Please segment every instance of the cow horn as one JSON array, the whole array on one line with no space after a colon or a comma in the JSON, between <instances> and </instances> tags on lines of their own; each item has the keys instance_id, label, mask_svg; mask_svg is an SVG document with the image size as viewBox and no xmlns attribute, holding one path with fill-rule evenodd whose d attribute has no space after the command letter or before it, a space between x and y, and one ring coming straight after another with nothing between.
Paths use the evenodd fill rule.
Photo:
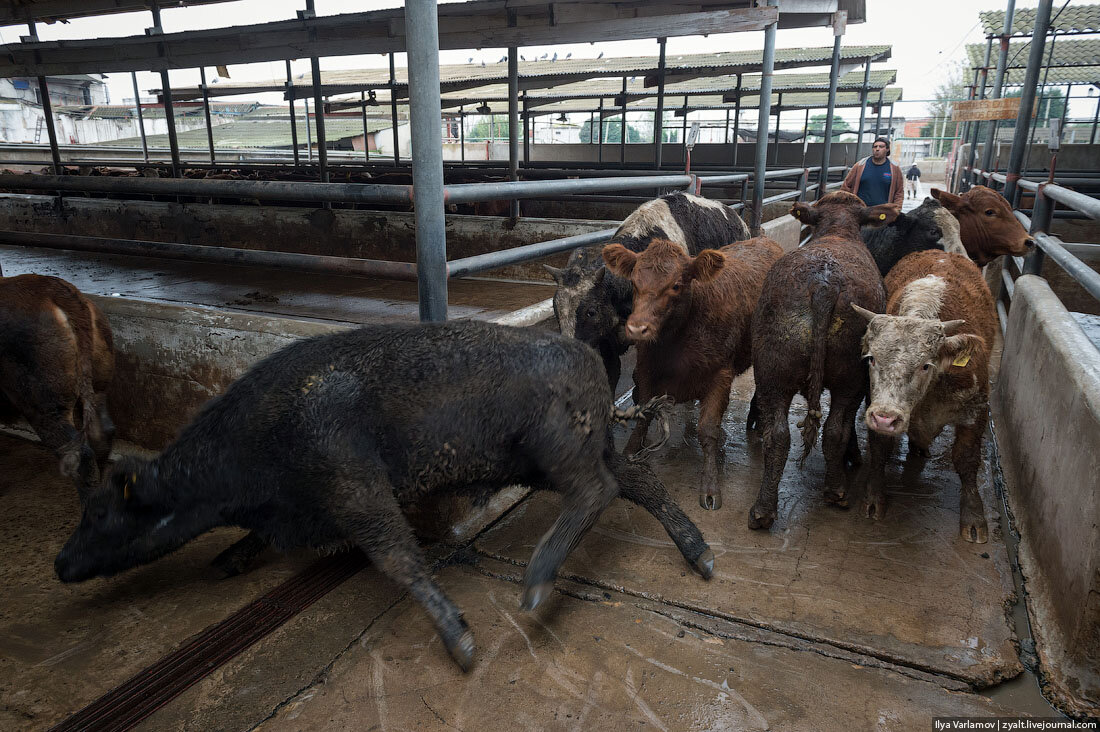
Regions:
<instances>
[{"instance_id":1,"label":"cow horn","mask_svg":"<svg viewBox=\"0 0 1100 732\"><path fill-rule=\"evenodd\" d=\"M877 314L873 312L862 307L855 303L851 303L851 307L859 314L869 322L874 318Z\"/></svg>"},{"instance_id":2,"label":"cow horn","mask_svg":"<svg viewBox=\"0 0 1100 732\"><path fill-rule=\"evenodd\" d=\"M945 335L951 335L951 331L952 331L960 327L967 322L963 319L955 319L957 320L944 321L943 326Z\"/></svg>"},{"instance_id":3,"label":"cow horn","mask_svg":"<svg viewBox=\"0 0 1100 732\"><path fill-rule=\"evenodd\" d=\"M553 278L559 285L562 283L562 270L547 264L544 264L543 267Z\"/></svg>"}]
</instances>

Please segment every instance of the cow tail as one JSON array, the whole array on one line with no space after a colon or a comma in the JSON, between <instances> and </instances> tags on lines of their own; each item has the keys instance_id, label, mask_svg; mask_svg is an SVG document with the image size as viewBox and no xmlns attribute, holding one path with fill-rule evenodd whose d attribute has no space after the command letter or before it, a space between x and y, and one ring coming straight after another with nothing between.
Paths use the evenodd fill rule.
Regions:
<instances>
[{"instance_id":1,"label":"cow tail","mask_svg":"<svg viewBox=\"0 0 1100 732\"><path fill-rule=\"evenodd\" d=\"M811 298L811 338L812 342L808 376L805 394L808 405L808 410L805 419L799 423L803 444L803 453L800 459L800 468L815 446L822 417L821 404L828 334L840 289L829 267L824 274L822 283L814 289Z\"/></svg>"}]
</instances>

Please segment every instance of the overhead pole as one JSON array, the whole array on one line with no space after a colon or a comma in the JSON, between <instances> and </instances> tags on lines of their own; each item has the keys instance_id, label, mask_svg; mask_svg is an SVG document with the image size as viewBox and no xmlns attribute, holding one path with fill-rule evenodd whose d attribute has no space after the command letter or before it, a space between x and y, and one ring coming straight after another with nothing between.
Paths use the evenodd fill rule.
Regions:
<instances>
[{"instance_id":1,"label":"overhead pole","mask_svg":"<svg viewBox=\"0 0 1100 732\"><path fill-rule=\"evenodd\" d=\"M979 73L980 83L977 87L977 99L981 100L986 98L986 91L992 46L992 37L987 42L983 65ZM968 180L967 187L974 184L973 169L977 151L977 144L980 133L981 121L974 121L971 133L970 149L968 153L968 167L972 168ZM982 169L986 171L986 160L991 158L984 153L992 154L992 143L987 141L982 159Z\"/></svg>"},{"instance_id":2,"label":"overhead pole","mask_svg":"<svg viewBox=\"0 0 1100 732\"><path fill-rule=\"evenodd\" d=\"M658 38L659 52L657 78L657 109L654 115L654 161L656 170L660 170L662 164L663 142L663 129L665 97L666 53L667 38Z\"/></svg>"},{"instance_id":3,"label":"overhead pole","mask_svg":"<svg viewBox=\"0 0 1100 732\"><path fill-rule=\"evenodd\" d=\"M508 132L509 154L509 180L518 181L519 133L520 124L519 116L518 61L518 48L513 46L508 48L508 117L509 123ZM516 221L519 217L519 200L515 199L510 202L510 218ZM509 26L515 26L515 12L509 9L508 16Z\"/></svg>"},{"instance_id":4,"label":"overhead pole","mask_svg":"<svg viewBox=\"0 0 1100 732\"><path fill-rule=\"evenodd\" d=\"M216 161L215 146L213 136L209 95L204 67L199 66L204 115L207 131L210 162L213 166Z\"/></svg>"},{"instance_id":5,"label":"overhead pole","mask_svg":"<svg viewBox=\"0 0 1100 732\"><path fill-rule=\"evenodd\" d=\"M625 75L622 80L621 114L620 145L620 164L625 165L625 149L627 132L626 128L627 92L627 78Z\"/></svg>"},{"instance_id":6,"label":"overhead pole","mask_svg":"<svg viewBox=\"0 0 1100 732\"><path fill-rule=\"evenodd\" d=\"M834 44L831 62L829 88L821 161L821 170L817 194L819 198L826 194L831 156L832 136L837 90L838 85L842 38L845 31L847 16L847 11L834 12L833 23Z\"/></svg>"},{"instance_id":7,"label":"overhead pole","mask_svg":"<svg viewBox=\"0 0 1100 732\"><path fill-rule=\"evenodd\" d=\"M405 15L408 32L406 38L408 58L410 120L412 135L412 172L415 201L417 267L420 319L424 321L442 321L447 319L447 272L442 149L437 0L406 0Z\"/></svg>"},{"instance_id":8,"label":"overhead pole","mask_svg":"<svg viewBox=\"0 0 1100 732\"><path fill-rule=\"evenodd\" d=\"M1098 123L1100 123L1100 97L1097 98L1097 103L1091 130L1089 144L1094 144L1095 142Z\"/></svg>"},{"instance_id":9,"label":"overhead pole","mask_svg":"<svg viewBox=\"0 0 1100 732\"><path fill-rule=\"evenodd\" d=\"M1007 0L1005 16L1005 23L999 41L999 53L991 99L998 99L1002 97L1013 25L1014 17L1015 0ZM981 167L982 171L991 169L993 153L999 121L992 121L990 124L981 161ZM990 65L987 56L986 66ZM975 125L980 128L980 123ZM1047 16L1049 21L1049 10Z\"/></svg>"},{"instance_id":10,"label":"overhead pole","mask_svg":"<svg viewBox=\"0 0 1100 732\"><path fill-rule=\"evenodd\" d=\"M870 74L871 57L867 58L865 65L861 96L861 110L859 124L859 129L857 139L857 146L856 155L857 161L861 157L868 100L869 72Z\"/></svg>"},{"instance_id":11,"label":"overhead pole","mask_svg":"<svg viewBox=\"0 0 1100 732\"><path fill-rule=\"evenodd\" d=\"M299 165L299 161L298 138L296 126L295 97L290 61L289 58L286 62L287 89L286 94L289 101L289 109L293 155L293 159L295 168Z\"/></svg>"},{"instance_id":12,"label":"overhead pole","mask_svg":"<svg viewBox=\"0 0 1100 732\"><path fill-rule=\"evenodd\" d=\"M1043 53L1048 30L1053 0L1040 0L1036 12L1030 52L1014 134L1003 194L1008 201L1013 201L1023 163L1031 117L1039 75L1042 65Z\"/></svg>"},{"instance_id":13,"label":"overhead pole","mask_svg":"<svg viewBox=\"0 0 1100 732\"><path fill-rule=\"evenodd\" d=\"M366 94L365 90L361 90L361 103L360 107L362 120L363 136L364 160L369 162L369 138L368 123L366 111Z\"/></svg>"},{"instance_id":14,"label":"overhead pole","mask_svg":"<svg viewBox=\"0 0 1100 732\"><path fill-rule=\"evenodd\" d=\"M306 125L307 141L307 160L312 162L313 158L312 139L312 135L309 108L309 100L308 96L303 98L304 112Z\"/></svg>"},{"instance_id":15,"label":"overhead pole","mask_svg":"<svg viewBox=\"0 0 1100 732\"><path fill-rule=\"evenodd\" d=\"M781 91L778 95L778 101L776 109L776 121L774 139L775 143L775 147L773 155L773 164L778 165L779 149L779 134L781 122L782 102L783 95Z\"/></svg>"},{"instance_id":16,"label":"overhead pole","mask_svg":"<svg viewBox=\"0 0 1100 732\"><path fill-rule=\"evenodd\" d=\"M316 122L316 135L318 150L319 178L321 182L329 182L329 173L327 163L326 132L325 128L323 90L318 57L312 56L310 60ZM315 17L315 0L306 0L306 10L299 17L311 19ZM315 30L310 30L310 40L315 41Z\"/></svg>"},{"instance_id":17,"label":"overhead pole","mask_svg":"<svg viewBox=\"0 0 1100 732\"><path fill-rule=\"evenodd\" d=\"M400 155L399 132L396 87L395 64L395 55L392 51L389 55L389 84L391 100L391 113L392 139L394 151L394 166L400 166Z\"/></svg>"},{"instance_id":18,"label":"overhead pole","mask_svg":"<svg viewBox=\"0 0 1100 732\"><path fill-rule=\"evenodd\" d=\"M52 162L52 173L59 176L61 167L60 155L54 122L47 80L45 75L39 75L37 79L47 134L50 145ZM28 21L29 41L36 42L38 38L35 20ZM39 52L35 51L35 62L39 61Z\"/></svg>"},{"instance_id":19,"label":"overhead pole","mask_svg":"<svg viewBox=\"0 0 1100 732\"><path fill-rule=\"evenodd\" d=\"M135 106L141 141L144 161L149 163L149 156L146 132L145 132L143 115L141 107L141 101L136 72L131 72L131 76L135 101Z\"/></svg>"},{"instance_id":20,"label":"overhead pole","mask_svg":"<svg viewBox=\"0 0 1100 732\"><path fill-rule=\"evenodd\" d=\"M604 100L601 96L599 103L598 113L599 123L597 131L597 162L602 164L603 158L603 141L604 118L603 114Z\"/></svg>"},{"instance_id":21,"label":"overhead pole","mask_svg":"<svg viewBox=\"0 0 1100 732\"><path fill-rule=\"evenodd\" d=\"M762 206L765 187L765 177L767 162L767 136L770 114L772 84L774 71L775 45L778 19L765 27L763 58L759 97L759 106L757 134L755 149L753 188L753 212L752 223L754 234L759 235L761 230ZM767 6L775 7L778 0L767 0Z\"/></svg>"},{"instance_id":22,"label":"overhead pole","mask_svg":"<svg viewBox=\"0 0 1100 732\"><path fill-rule=\"evenodd\" d=\"M736 167L738 160L739 128L739 122L741 107L742 74L738 72L735 92L733 137L732 167Z\"/></svg>"},{"instance_id":23,"label":"overhead pole","mask_svg":"<svg viewBox=\"0 0 1100 732\"><path fill-rule=\"evenodd\" d=\"M876 125L874 134L874 138L880 135L882 116L882 111L884 103L884 97L885 87L883 87L879 93L876 118Z\"/></svg>"}]
</instances>

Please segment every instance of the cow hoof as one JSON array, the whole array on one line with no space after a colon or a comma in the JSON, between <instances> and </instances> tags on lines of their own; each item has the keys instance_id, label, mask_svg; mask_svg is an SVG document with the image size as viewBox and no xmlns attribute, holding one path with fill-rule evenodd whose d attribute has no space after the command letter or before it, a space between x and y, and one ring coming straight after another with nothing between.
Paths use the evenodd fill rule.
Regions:
<instances>
[{"instance_id":1,"label":"cow hoof","mask_svg":"<svg viewBox=\"0 0 1100 732\"><path fill-rule=\"evenodd\" d=\"M715 556L712 550L707 549L695 560L694 567L704 579L710 579L713 575L714 564Z\"/></svg>"},{"instance_id":2,"label":"cow hoof","mask_svg":"<svg viewBox=\"0 0 1100 732\"><path fill-rule=\"evenodd\" d=\"M863 515L869 519L878 520L884 517L885 513L885 500L882 498L875 498L864 501L862 508Z\"/></svg>"},{"instance_id":3,"label":"cow hoof","mask_svg":"<svg viewBox=\"0 0 1100 732\"><path fill-rule=\"evenodd\" d=\"M748 517L748 525L750 529L770 529L775 520L777 515L775 511L762 511L754 506L750 511Z\"/></svg>"},{"instance_id":4,"label":"cow hoof","mask_svg":"<svg viewBox=\"0 0 1100 732\"><path fill-rule=\"evenodd\" d=\"M963 540L972 543L983 544L988 541L988 532L986 523L983 518L981 521L967 522L960 522L960 534Z\"/></svg>"},{"instance_id":5,"label":"cow hoof","mask_svg":"<svg viewBox=\"0 0 1100 732\"><path fill-rule=\"evenodd\" d=\"M464 672L468 672L472 666L475 649L474 637L471 630L466 630L458 640L452 645L447 648L455 661L461 668Z\"/></svg>"},{"instance_id":6,"label":"cow hoof","mask_svg":"<svg viewBox=\"0 0 1100 732\"><path fill-rule=\"evenodd\" d=\"M824 492L824 501L840 508L847 508L849 504L846 492L829 489Z\"/></svg>"},{"instance_id":7,"label":"cow hoof","mask_svg":"<svg viewBox=\"0 0 1100 732\"><path fill-rule=\"evenodd\" d=\"M544 582L537 585L525 587L520 607L524 611L535 611L542 603L553 592L553 582Z\"/></svg>"},{"instance_id":8,"label":"cow hoof","mask_svg":"<svg viewBox=\"0 0 1100 732\"><path fill-rule=\"evenodd\" d=\"M721 508L722 504L722 496L720 490L713 493L705 492L700 492L699 496L699 500L701 507L707 510L717 510Z\"/></svg>"}]
</instances>

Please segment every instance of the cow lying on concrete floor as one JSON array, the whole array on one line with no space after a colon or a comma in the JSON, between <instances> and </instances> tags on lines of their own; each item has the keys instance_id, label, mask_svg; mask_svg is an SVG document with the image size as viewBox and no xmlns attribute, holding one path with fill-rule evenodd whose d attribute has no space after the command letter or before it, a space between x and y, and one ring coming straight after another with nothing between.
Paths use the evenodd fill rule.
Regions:
<instances>
[{"instance_id":1,"label":"cow lying on concrete floor","mask_svg":"<svg viewBox=\"0 0 1100 732\"><path fill-rule=\"evenodd\" d=\"M885 302L882 278L860 235L860 226L872 223L888 225L898 212L890 203L869 208L857 197L844 191L829 193L812 206L796 202L791 213L815 230L810 242L780 258L767 275L752 320L752 362L761 424L765 462L759 494L747 520L750 528L769 528L777 517L778 487L790 447L788 412L795 393L801 392L808 402L808 413L802 424L803 460L813 448L822 416L820 400L823 389L829 389L831 402L822 442L826 465L825 500L840 506L847 506L844 468L857 410L866 393L867 375L860 362L860 340L866 327L862 319L848 315L853 302L873 311L881 311Z\"/></svg>"},{"instance_id":2,"label":"cow lying on concrete floor","mask_svg":"<svg viewBox=\"0 0 1100 732\"><path fill-rule=\"evenodd\" d=\"M1024 256L1036 243L1015 217L1009 204L1000 194L984 186L975 186L961 196L935 188L930 192L959 222L961 240L968 256L980 267L1001 255Z\"/></svg>"},{"instance_id":3,"label":"cow lying on concrete floor","mask_svg":"<svg viewBox=\"0 0 1100 732\"><path fill-rule=\"evenodd\" d=\"M960 478L960 534L968 542L986 543L988 534L984 510L977 488L977 471L981 458L981 443L988 415L990 347L994 340L996 319L993 298L978 268L964 255L928 251L910 255L901 261L886 280L888 295L887 314L877 314L852 305L868 322L862 350L870 373L870 404L864 417L869 430L869 476L864 511L870 518L880 518L885 511L884 464L898 437L908 433L909 447L904 472L913 479L922 471L931 443L947 424L954 425L956 435L951 457Z\"/></svg>"},{"instance_id":4,"label":"cow lying on concrete floor","mask_svg":"<svg viewBox=\"0 0 1100 732\"><path fill-rule=\"evenodd\" d=\"M61 473L74 480L82 499L98 485L111 448L115 430L107 409L107 391L113 375L114 361L112 332L104 315L69 282L53 277L30 274L0 278L0 422L23 416L42 442L59 457Z\"/></svg>"},{"instance_id":5,"label":"cow lying on concrete floor","mask_svg":"<svg viewBox=\"0 0 1100 732\"><path fill-rule=\"evenodd\" d=\"M632 303L632 291L628 282L607 272L603 265L600 247L575 249L565 269L548 268L558 286L554 296L554 308L562 335L579 338L597 350L604 362L609 382L614 390L621 371L621 357L631 343L622 331ZM749 238L748 228L734 210L716 201L680 192L676 192L643 204L625 219L608 243L621 245L633 252L642 252L656 239L671 241L692 256L706 249L715 249Z\"/></svg>"},{"instance_id":6,"label":"cow lying on concrete floor","mask_svg":"<svg viewBox=\"0 0 1100 732\"><path fill-rule=\"evenodd\" d=\"M550 593L558 568L614 496L638 503L660 520L691 564L706 577L713 571L713 556L699 532L656 480L636 469L609 471L611 396L598 358L587 346L559 335L468 321L439 324L374 326L296 342L259 363L208 405L164 452L151 462L123 461L87 503L80 525L55 560L58 577L67 583L115 573L159 558L213 527L232 524L255 532L241 542L333 549L354 544L362 548L377 568L408 590L429 613L450 654L466 670L473 663L473 638L458 609L434 583L401 508L441 492L464 493L478 501L515 482L556 490L563 496L561 515L536 547L525 576L522 608L535 609Z\"/></svg>"},{"instance_id":7,"label":"cow lying on concrete floor","mask_svg":"<svg viewBox=\"0 0 1100 732\"><path fill-rule=\"evenodd\" d=\"M606 246L603 255L611 271L631 284L634 294L632 311L625 325L626 335L638 346L634 397L640 404L655 396L668 394L678 402L700 400L698 431L704 462L699 497L701 507L713 510L721 508L722 498L718 478L718 454L723 445L721 422L727 408L733 379L751 366L751 340L750 319L767 272L783 254L781 247L769 238L759 237L688 257L680 246L660 239L638 254L617 243ZM643 447L649 421L642 418L629 439L625 452L634 453Z\"/></svg>"}]
</instances>

